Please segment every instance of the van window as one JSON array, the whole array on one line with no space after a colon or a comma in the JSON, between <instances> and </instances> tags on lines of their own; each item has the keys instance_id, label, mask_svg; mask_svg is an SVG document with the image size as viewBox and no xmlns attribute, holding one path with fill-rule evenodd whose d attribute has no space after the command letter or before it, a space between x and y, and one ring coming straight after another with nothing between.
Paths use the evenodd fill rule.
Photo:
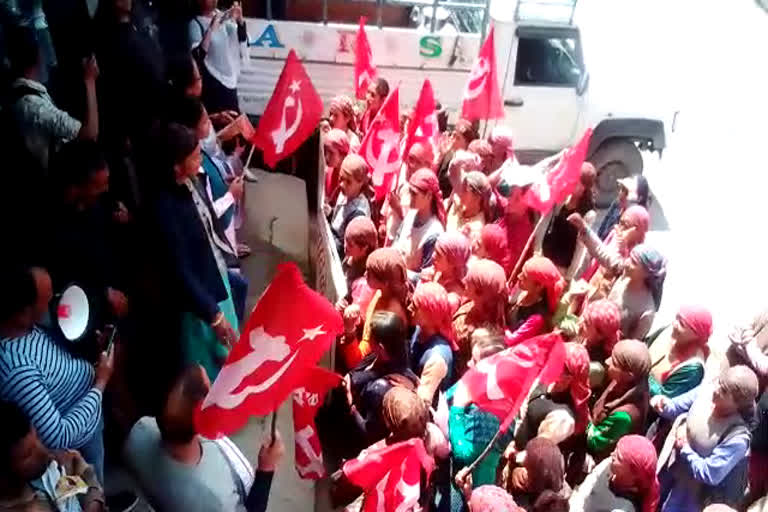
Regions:
<instances>
[{"instance_id":1,"label":"van window","mask_svg":"<svg viewBox=\"0 0 768 512\"><path fill-rule=\"evenodd\" d=\"M518 46L515 76L515 85L540 86L558 86L575 87L578 83L582 73L582 68L577 58L576 39L572 38L553 38L521 37L518 41Z\"/></svg>"}]
</instances>

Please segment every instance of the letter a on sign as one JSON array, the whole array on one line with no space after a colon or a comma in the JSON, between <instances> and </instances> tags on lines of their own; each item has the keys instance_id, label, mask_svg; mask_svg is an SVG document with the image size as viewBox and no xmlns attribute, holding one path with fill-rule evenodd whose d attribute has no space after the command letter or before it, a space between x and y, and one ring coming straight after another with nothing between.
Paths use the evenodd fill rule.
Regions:
<instances>
[{"instance_id":1,"label":"letter a on sign","mask_svg":"<svg viewBox=\"0 0 768 512\"><path fill-rule=\"evenodd\" d=\"M257 127L253 143L264 152L264 161L272 169L279 161L293 153L315 129L322 115L323 105L304 68L293 50L291 50L276 85L272 96Z\"/></svg>"},{"instance_id":2,"label":"letter a on sign","mask_svg":"<svg viewBox=\"0 0 768 512\"><path fill-rule=\"evenodd\" d=\"M279 39L274 25L270 24L265 27L265 28L261 35L255 40L249 43L249 46L255 47L278 48L284 48L284 46Z\"/></svg>"}]
</instances>

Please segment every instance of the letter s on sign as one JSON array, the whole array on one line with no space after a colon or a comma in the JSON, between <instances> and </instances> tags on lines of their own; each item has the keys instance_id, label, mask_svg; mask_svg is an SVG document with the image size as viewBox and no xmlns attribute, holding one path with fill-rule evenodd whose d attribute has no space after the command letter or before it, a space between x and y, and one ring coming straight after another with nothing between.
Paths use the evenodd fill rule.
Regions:
<instances>
[{"instance_id":1,"label":"letter s on sign","mask_svg":"<svg viewBox=\"0 0 768 512\"><path fill-rule=\"evenodd\" d=\"M423 57L431 58L435 58L439 57L442 53L442 49L441 45L440 38L435 36L425 36L420 39L419 46L419 54Z\"/></svg>"}]
</instances>

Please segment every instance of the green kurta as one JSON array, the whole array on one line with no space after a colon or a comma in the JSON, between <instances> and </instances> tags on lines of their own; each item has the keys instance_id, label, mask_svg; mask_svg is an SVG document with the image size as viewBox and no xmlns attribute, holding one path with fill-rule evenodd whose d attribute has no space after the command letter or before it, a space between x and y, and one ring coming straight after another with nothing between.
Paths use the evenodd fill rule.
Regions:
<instances>
[{"instance_id":1,"label":"green kurta","mask_svg":"<svg viewBox=\"0 0 768 512\"><path fill-rule=\"evenodd\" d=\"M696 387L702 382L704 375L704 366L698 361L694 361L680 366L671 372L663 383L658 382L654 377L649 375L649 380L650 396L662 395L669 398L673 398L682 394Z\"/></svg>"}]
</instances>

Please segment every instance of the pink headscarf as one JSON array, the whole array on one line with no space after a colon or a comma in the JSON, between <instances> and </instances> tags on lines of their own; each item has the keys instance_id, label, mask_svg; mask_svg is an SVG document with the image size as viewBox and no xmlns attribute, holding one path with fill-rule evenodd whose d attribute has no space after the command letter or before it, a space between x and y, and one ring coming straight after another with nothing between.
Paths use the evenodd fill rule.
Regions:
<instances>
[{"instance_id":1,"label":"pink headscarf","mask_svg":"<svg viewBox=\"0 0 768 512\"><path fill-rule=\"evenodd\" d=\"M565 368L572 377L569 390L572 399L575 416L575 434L580 434L585 431L589 418L589 401L591 394L589 383L589 374L590 360L588 352L584 346L573 342L565 343Z\"/></svg>"},{"instance_id":2,"label":"pink headscarf","mask_svg":"<svg viewBox=\"0 0 768 512\"><path fill-rule=\"evenodd\" d=\"M408 158L415 158L418 162L419 168L425 168L432 169L434 165L434 157L431 145L423 142L415 142L409 150Z\"/></svg>"},{"instance_id":3,"label":"pink headscarf","mask_svg":"<svg viewBox=\"0 0 768 512\"><path fill-rule=\"evenodd\" d=\"M483 485L473 489L468 505L471 512L517 512L524 510L516 504L513 497L502 488L494 485Z\"/></svg>"},{"instance_id":4,"label":"pink headscarf","mask_svg":"<svg viewBox=\"0 0 768 512\"><path fill-rule=\"evenodd\" d=\"M620 463L629 465L635 477L635 482L639 487L638 498L642 498L642 512L655 512L658 506L660 498L660 485L656 474L657 458L657 453L651 441L640 435L627 435L620 438L616 446L614 454Z\"/></svg>"},{"instance_id":5,"label":"pink headscarf","mask_svg":"<svg viewBox=\"0 0 768 512\"><path fill-rule=\"evenodd\" d=\"M506 148L506 154L507 158L512 158L514 155L514 137L511 128L503 125L496 125L493 129L489 138L489 141L492 145Z\"/></svg>"},{"instance_id":6,"label":"pink headscarf","mask_svg":"<svg viewBox=\"0 0 768 512\"><path fill-rule=\"evenodd\" d=\"M345 116L348 120L348 128L354 132L356 132L356 120L354 110L354 105L352 99L345 95L338 95L331 100L329 111L336 110Z\"/></svg>"},{"instance_id":7,"label":"pink headscarf","mask_svg":"<svg viewBox=\"0 0 768 512\"><path fill-rule=\"evenodd\" d=\"M613 302L607 299L603 299L591 303L587 305L582 315L583 320L588 324L594 327L603 338L603 346L606 354L610 354L614 346L621 337L621 309Z\"/></svg>"},{"instance_id":8,"label":"pink headscarf","mask_svg":"<svg viewBox=\"0 0 768 512\"><path fill-rule=\"evenodd\" d=\"M454 277L458 280L463 280L467 273L467 266L471 253L471 249L470 242L467 237L460 233L455 231L448 231L439 235L435 245L435 252L444 255L454 269Z\"/></svg>"},{"instance_id":9,"label":"pink headscarf","mask_svg":"<svg viewBox=\"0 0 768 512\"><path fill-rule=\"evenodd\" d=\"M435 324L440 335L448 341L454 351L458 350L453 324L453 308L448 293L442 285L434 282L425 282L418 285L413 294L412 301L414 308L424 311L432 320Z\"/></svg>"},{"instance_id":10,"label":"pink headscarf","mask_svg":"<svg viewBox=\"0 0 768 512\"><path fill-rule=\"evenodd\" d=\"M485 253L485 257L494 261L501 265L504 269L508 276L511 268L510 252L508 246L507 234L503 228L497 224L486 224L482 229L480 239Z\"/></svg>"},{"instance_id":11,"label":"pink headscarf","mask_svg":"<svg viewBox=\"0 0 768 512\"><path fill-rule=\"evenodd\" d=\"M342 130L333 128L324 137L323 142L324 146L333 148L335 150L341 155L342 159L350 152L350 143L347 134Z\"/></svg>"},{"instance_id":12,"label":"pink headscarf","mask_svg":"<svg viewBox=\"0 0 768 512\"><path fill-rule=\"evenodd\" d=\"M548 258L540 256L532 256L523 266L522 273L529 278L535 281L545 289L550 313L555 313L566 284L562 276L555 265Z\"/></svg>"},{"instance_id":13,"label":"pink headscarf","mask_svg":"<svg viewBox=\"0 0 768 512\"><path fill-rule=\"evenodd\" d=\"M633 205L626 209L620 218L623 220L630 226L637 228L641 235L639 243L642 243L649 228L650 222L650 217L648 211L643 206L637 205Z\"/></svg>"},{"instance_id":14,"label":"pink headscarf","mask_svg":"<svg viewBox=\"0 0 768 512\"><path fill-rule=\"evenodd\" d=\"M446 223L446 214L438 179L435 173L431 169L423 168L414 172L409 181L409 185L423 192L428 192L432 193L433 207L433 212L444 227Z\"/></svg>"},{"instance_id":15,"label":"pink headscarf","mask_svg":"<svg viewBox=\"0 0 768 512\"><path fill-rule=\"evenodd\" d=\"M486 312L493 316L487 319L496 325L504 325L504 309L507 293L506 276L502 267L497 263L488 259L480 259L471 264L464 281L466 287L472 287L481 294L483 304L476 304L476 306L483 307L494 307Z\"/></svg>"},{"instance_id":16,"label":"pink headscarf","mask_svg":"<svg viewBox=\"0 0 768 512\"><path fill-rule=\"evenodd\" d=\"M678 320L696 334L698 338L697 343L704 351L705 357L709 355L709 349L707 343L712 333L713 325L713 321L711 313L706 309L697 305L682 305L677 314Z\"/></svg>"}]
</instances>

